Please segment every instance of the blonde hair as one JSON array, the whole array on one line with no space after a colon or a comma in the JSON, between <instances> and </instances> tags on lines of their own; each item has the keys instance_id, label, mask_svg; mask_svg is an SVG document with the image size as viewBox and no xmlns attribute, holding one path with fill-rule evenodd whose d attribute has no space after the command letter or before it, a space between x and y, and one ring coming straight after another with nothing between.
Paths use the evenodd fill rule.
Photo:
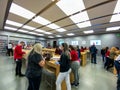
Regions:
<instances>
[{"instance_id":1,"label":"blonde hair","mask_svg":"<svg viewBox=\"0 0 120 90\"><path fill-rule=\"evenodd\" d=\"M114 52L118 50L117 49L116 47L112 47L110 50L110 52Z\"/></svg>"},{"instance_id":2,"label":"blonde hair","mask_svg":"<svg viewBox=\"0 0 120 90\"><path fill-rule=\"evenodd\" d=\"M34 45L33 48L33 52L35 52L39 54L42 54L42 45L39 43L38 43Z\"/></svg>"},{"instance_id":3,"label":"blonde hair","mask_svg":"<svg viewBox=\"0 0 120 90\"><path fill-rule=\"evenodd\" d=\"M119 55L120 55L120 50L116 51L116 54Z\"/></svg>"}]
</instances>

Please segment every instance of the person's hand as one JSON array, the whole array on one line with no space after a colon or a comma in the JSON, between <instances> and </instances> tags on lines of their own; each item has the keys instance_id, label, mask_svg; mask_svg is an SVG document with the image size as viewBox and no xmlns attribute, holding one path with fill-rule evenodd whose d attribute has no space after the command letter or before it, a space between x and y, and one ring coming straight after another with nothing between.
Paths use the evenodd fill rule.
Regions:
<instances>
[{"instance_id":1,"label":"person's hand","mask_svg":"<svg viewBox=\"0 0 120 90\"><path fill-rule=\"evenodd\" d=\"M39 62L39 64L42 68L45 64L45 60L43 60Z\"/></svg>"},{"instance_id":2,"label":"person's hand","mask_svg":"<svg viewBox=\"0 0 120 90\"><path fill-rule=\"evenodd\" d=\"M58 60L57 62L56 60L55 64L59 64Z\"/></svg>"}]
</instances>

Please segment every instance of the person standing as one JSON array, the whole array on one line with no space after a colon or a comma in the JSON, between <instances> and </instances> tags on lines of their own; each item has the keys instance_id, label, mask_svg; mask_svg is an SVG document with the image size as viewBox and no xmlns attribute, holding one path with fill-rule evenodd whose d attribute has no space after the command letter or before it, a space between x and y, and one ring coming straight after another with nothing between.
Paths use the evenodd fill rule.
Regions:
<instances>
[{"instance_id":1,"label":"person standing","mask_svg":"<svg viewBox=\"0 0 120 90\"><path fill-rule=\"evenodd\" d=\"M65 80L67 88L67 90L71 90L70 79L70 75L69 75L71 71L70 66L70 55L68 45L66 43L62 43L62 47L61 45L62 52L59 63L60 65L60 72L57 78L56 83L56 90L61 90L61 84L63 80Z\"/></svg>"},{"instance_id":2,"label":"person standing","mask_svg":"<svg viewBox=\"0 0 120 90\"><path fill-rule=\"evenodd\" d=\"M105 60L105 48L102 48L101 51L102 59L104 63Z\"/></svg>"},{"instance_id":3,"label":"person standing","mask_svg":"<svg viewBox=\"0 0 120 90\"><path fill-rule=\"evenodd\" d=\"M15 73L16 71L15 75L18 76L16 75L23 76L25 75L21 73L22 63L22 58L23 54L24 54L26 53L22 51L22 47L24 44L24 42L22 41L15 47L14 52L14 59L16 62L16 66Z\"/></svg>"},{"instance_id":4,"label":"person standing","mask_svg":"<svg viewBox=\"0 0 120 90\"><path fill-rule=\"evenodd\" d=\"M9 56L13 56L13 48L12 50L13 46L12 43L9 42L8 46L7 50L8 48L8 54Z\"/></svg>"},{"instance_id":5,"label":"person standing","mask_svg":"<svg viewBox=\"0 0 120 90\"><path fill-rule=\"evenodd\" d=\"M91 63L97 64L96 60L97 48L96 49L95 45L93 45L90 47L91 57Z\"/></svg>"},{"instance_id":6,"label":"person standing","mask_svg":"<svg viewBox=\"0 0 120 90\"><path fill-rule=\"evenodd\" d=\"M41 81L42 73L42 68L45 64L45 60L43 59L42 52L42 45L38 43L36 44L35 44L32 50L28 56L28 63L26 71L26 76L28 80L29 84L28 89L26 90L39 90L40 85Z\"/></svg>"},{"instance_id":7,"label":"person standing","mask_svg":"<svg viewBox=\"0 0 120 90\"><path fill-rule=\"evenodd\" d=\"M81 53L78 45L77 48L78 56L79 60L81 56Z\"/></svg>"},{"instance_id":8,"label":"person standing","mask_svg":"<svg viewBox=\"0 0 120 90\"><path fill-rule=\"evenodd\" d=\"M71 85L73 85L78 86L79 84L79 74L78 73L80 65L79 56L78 58L78 53L72 45L70 45L69 48L70 48L71 60L71 67L74 77L74 82L71 83Z\"/></svg>"}]
</instances>

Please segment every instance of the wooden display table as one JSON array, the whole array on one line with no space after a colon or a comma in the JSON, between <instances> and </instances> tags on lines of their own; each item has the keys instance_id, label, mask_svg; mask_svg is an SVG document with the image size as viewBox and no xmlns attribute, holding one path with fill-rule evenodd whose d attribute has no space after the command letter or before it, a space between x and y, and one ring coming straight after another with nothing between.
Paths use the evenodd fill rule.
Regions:
<instances>
[{"instance_id":1,"label":"wooden display table","mask_svg":"<svg viewBox=\"0 0 120 90\"><path fill-rule=\"evenodd\" d=\"M43 54L44 53L48 53L48 52L52 54L53 56L55 52L55 49L51 49L46 48L42 49Z\"/></svg>"},{"instance_id":2,"label":"wooden display table","mask_svg":"<svg viewBox=\"0 0 120 90\"><path fill-rule=\"evenodd\" d=\"M115 66L113 69L113 74L115 74L116 76L117 72Z\"/></svg>"},{"instance_id":3,"label":"wooden display table","mask_svg":"<svg viewBox=\"0 0 120 90\"><path fill-rule=\"evenodd\" d=\"M87 62L87 53L85 52L81 52L81 58L82 66L85 66Z\"/></svg>"},{"instance_id":4,"label":"wooden display table","mask_svg":"<svg viewBox=\"0 0 120 90\"><path fill-rule=\"evenodd\" d=\"M60 71L60 65L55 64L56 60L49 60L51 61L46 61L45 69L46 68L50 70L55 73L56 77L57 80L57 77ZM65 81L63 81L61 86L61 90L67 90ZM73 82L74 78L73 79L73 74L71 72L70 77L70 81Z\"/></svg>"}]
</instances>

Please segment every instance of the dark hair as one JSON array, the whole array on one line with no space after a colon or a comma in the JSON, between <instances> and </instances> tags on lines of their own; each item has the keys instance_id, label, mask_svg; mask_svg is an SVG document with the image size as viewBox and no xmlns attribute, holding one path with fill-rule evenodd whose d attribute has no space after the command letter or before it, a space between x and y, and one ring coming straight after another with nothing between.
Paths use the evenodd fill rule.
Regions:
<instances>
[{"instance_id":1,"label":"dark hair","mask_svg":"<svg viewBox=\"0 0 120 90\"><path fill-rule=\"evenodd\" d=\"M69 47L71 50L75 50L75 48L71 45L69 45Z\"/></svg>"},{"instance_id":2,"label":"dark hair","mask_svg":"<svg viewBox=\"0 0 120 90\"><path fill-rule=\"evenodd\" d=\"M62 43L62 45L64 48L64 52L68 50L69 50L67 43Z\"/></svg>"}]
</instances>

